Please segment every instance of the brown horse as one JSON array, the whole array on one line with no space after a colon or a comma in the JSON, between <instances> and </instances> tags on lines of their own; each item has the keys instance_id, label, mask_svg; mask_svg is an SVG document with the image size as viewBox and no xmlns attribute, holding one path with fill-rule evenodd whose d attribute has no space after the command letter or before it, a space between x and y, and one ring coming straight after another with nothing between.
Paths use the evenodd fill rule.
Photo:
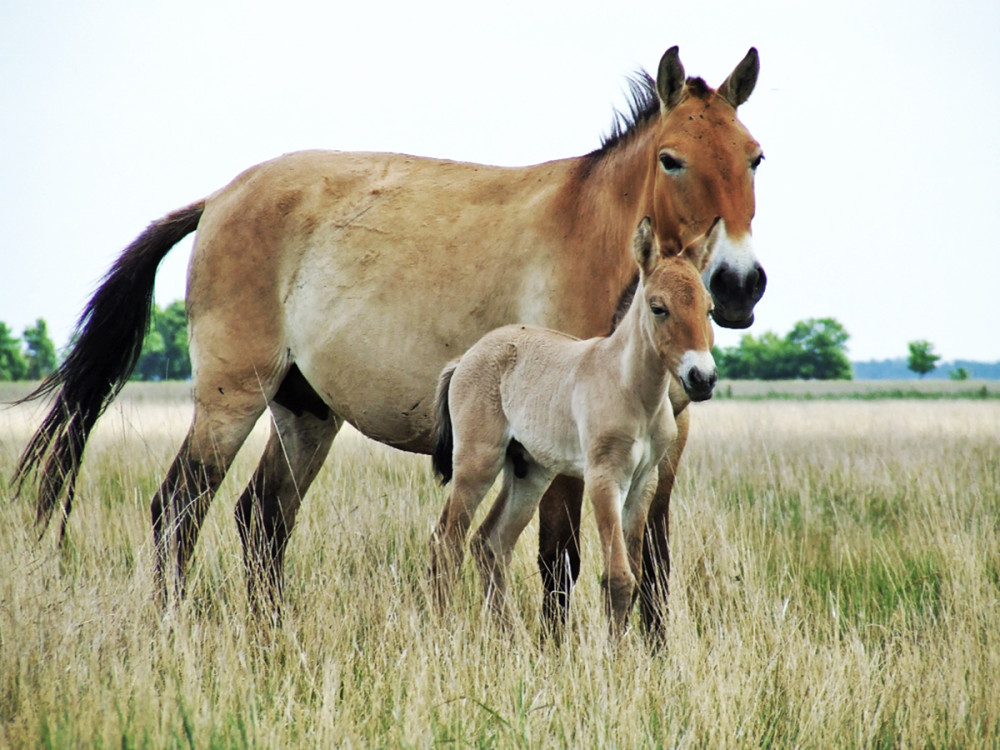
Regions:
<instances>
[{"instance_id":1,"label":"brown horse","mask_svg":"<svg viewBox=\"0 0 1000 750\"><path fill-rule=\"evenodd\" d=\"M489 330L514 321L544 326L582 337L604 334L635 269L628 246L639 217L649 215L656 237L695 237L720 215L726 226L703 277L714 298L716 322L731 327L749 326L766 280L751 247L750 225L754 212L753 176L762 152L735 115L757 82L758 58L753 48L717 91L685 74L674 46L661 59L656 80L644 75L633 83L632 113L619 119L601 148L588 155L522 168L500 168L391 154L316 152L293 153L254 167L214 194L155 222L122 253L83 312L73 352L32 396L56 392L54 404L23 453L15 479L20 487L37 471L37 521L44 526L62 499L63 534L85 445L93 425L130 375L147 329L156 267L176 241L198 230L188 272L187 309L193 370L194 417L188 433L151 505L159 590L166 596L170 556L179 593L206 510L234 457L258 418L270 407L273 428L263 456L235 510L244 550L250 608L272 616L279 608L284 551L303 497L345 420L372 438L408 451L430 451L435 385L442 367ZM578 480L556 478L541 506L540 558L549 619L562 618L578 567L577 536L582 489ZM687 431L683 390L671 393L681 437L665 463L650 515L643 602L646 621L655 628L666 598L668 504L674 469Z\"/></svg>"},{"instance_id":2,"label":"brown horse","mask_svg":"<svg viewBox=\"0 0 1000 750\"><path fill-rule=\"evenodd\" d=\"M634 302L611 335L582 340L548 329L514 324L491 331L442 372L436 400L434 467L444 482L455 481L431 543L431 578L439 609L446 605L461 561L465 537L474 513L502 470L504 487L473 540L472 549L482 577L486 598L503 620L507 620L506 573L516 541L532 517L545 490L557 474L582 478L595 511L604 560L602 583L606 609L615 635L624 631L641 576L642 547L647 513L662 459L677 436L676 417L667 391L670 382L679 382L690 399L698 402L711 397L718 376L712 354L711 300L699 276L710 253L715 228L683 251L678 241L657 249L648 217L637 228L632 250L640 273Z\"/></svg>"}]
</instances>

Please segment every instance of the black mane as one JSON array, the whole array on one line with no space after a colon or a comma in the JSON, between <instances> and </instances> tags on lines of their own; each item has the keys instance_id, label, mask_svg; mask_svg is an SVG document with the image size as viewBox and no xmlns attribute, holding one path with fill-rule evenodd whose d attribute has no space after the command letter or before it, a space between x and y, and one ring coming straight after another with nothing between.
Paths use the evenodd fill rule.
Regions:
<instances>
[{"instance_id":1,"label":"black mane","mask_svg":"<svg viewBox=\"0 0 1000 750\"><path fill-rule=\"evenodd\" d=\"M611 127L608 133L602 137L600 147L588 156L600 157L610 152L623 142L642 125L659 114L660 104L655 81L644 69L627 78L628 113L614 109Z\"/></svg>"},{"instance_id":2,"label":"black mane","mask_svg":"<svg viewBox=\"0 0 1000 750\"><path fill-rule=\"evenodd\" d=\"M655 80L644 69L627 78L628 113L614 109L610 131L602 137L600 147L587 155L593 158L601 158L629 139L634 133L660 113L660 102ZM687 93L705 100L712 92L703 79L696 77L686 79Z\"/></svg>"}]
</instances>

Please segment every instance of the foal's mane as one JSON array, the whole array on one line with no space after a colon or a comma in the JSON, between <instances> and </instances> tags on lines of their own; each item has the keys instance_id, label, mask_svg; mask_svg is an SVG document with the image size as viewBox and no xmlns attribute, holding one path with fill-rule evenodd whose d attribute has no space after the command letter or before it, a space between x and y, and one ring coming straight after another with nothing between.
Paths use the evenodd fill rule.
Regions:
<instances>
[{"instance_id":1,"label":"foal's mane","mask_svg":"<svg viewBox=\"0 0 1000 750\"><path fill-rule=\"evenodd\" d=\"M602 137L600 147L586 156L599 160L627 141L646 124L660 114L660 103L655 81L646 70L639 70L627 79L627 95L628 112L614 109L610 131ZM701 77L692 77L686 80L687 93L705 100L712 91Z\"/></svg>"}]
</instances>

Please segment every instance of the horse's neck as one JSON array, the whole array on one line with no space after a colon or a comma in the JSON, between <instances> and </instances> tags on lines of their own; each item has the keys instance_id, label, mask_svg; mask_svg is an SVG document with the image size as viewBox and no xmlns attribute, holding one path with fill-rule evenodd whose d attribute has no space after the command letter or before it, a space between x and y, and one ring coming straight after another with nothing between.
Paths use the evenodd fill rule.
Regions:
<instances>
[{"instance_id":1,"label":"horse's neck","mask_svg":"<svg viewBox=\"0 0 1000 750\"><path fill-rule=\"evenodd\" d=\"M636 268L629 249L635 228L642 217L649 212L650 206L643 202L649 199L647 183L650 179L649 155L651 148L645 133L637 133L608 153L600 156L585 156L578 159L574 177L569 181L562 199L572 200L576 219L570 233L575 236L566 245L570 252L579 253L581 248L588 248L588 252L603 252L607 257L600 259L598 267L614 270L619 277L618 290L623 290L633 280Z\"/></svg>"},{"instance_id":2,"label":"horse's neck","mask_svg":"<svg viewBox=\"0 0 1000 750\"><path fill-rule=\"evenodd\" d=\"M597 156L585 156L580 158L581 168L573 188L580 215L594 218L609 225L620 226L622 235L626 240L631 237L636 225L650 206L641 203L651 198L647 185L651 178L651 162L649 155L652 151L647 134L640 131L605 154Z\"/></svg>"},{"instance_id":3,"label":"horse's neck","mask_svg":"<svg viewBox=\"0 0 1000 750\"><path fill-rule=\"evenodd\" d=\"M617 373L624 390L638 397L648 410L652 410L662 403L670 383L670 373L653 344L644 324L645 302L641 279L630 307L619 325L611 335L603 340L601 348L610 368Z\"/></svg>"}]
</instances>

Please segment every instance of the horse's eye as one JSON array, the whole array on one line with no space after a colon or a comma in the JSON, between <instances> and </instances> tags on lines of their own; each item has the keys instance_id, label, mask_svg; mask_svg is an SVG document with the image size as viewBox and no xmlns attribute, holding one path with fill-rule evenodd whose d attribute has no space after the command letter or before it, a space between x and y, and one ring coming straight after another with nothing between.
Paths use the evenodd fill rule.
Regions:
<instances>
[{"instance_id":1,"label":"horse's eye","mask_svg":"<svg viewBox=\"0 0 1000 750\"><path fill-rule=\"evenodd\" d=\"M665 307L659 305L654 303L650 305L650 309L654 316L664 318L668 316L669 312Z\"/></svg>"},{"instance_id":2,"label":"horse's eye","mask_svg":"<svg viewBox=\"0 0 1000 750\"><path fill-rule=\"evenodd\" d=\"M759 166L764 159L765 158L763 154L759 154L756 158L752 160L750 166L752 171L756 171Z\"/></svg>"},{"instance_id":3,"label":"horse's eye","mask_svg":"<svg viewBox=\"0 0 1000 750\"><path fill-rule=\"evenodd\" d=\"M659 160L662 167L667 173L675 173L681 171L685 166L683 162L668 153L661 153L659 156Z\"/></svg>"}]
</instances>

